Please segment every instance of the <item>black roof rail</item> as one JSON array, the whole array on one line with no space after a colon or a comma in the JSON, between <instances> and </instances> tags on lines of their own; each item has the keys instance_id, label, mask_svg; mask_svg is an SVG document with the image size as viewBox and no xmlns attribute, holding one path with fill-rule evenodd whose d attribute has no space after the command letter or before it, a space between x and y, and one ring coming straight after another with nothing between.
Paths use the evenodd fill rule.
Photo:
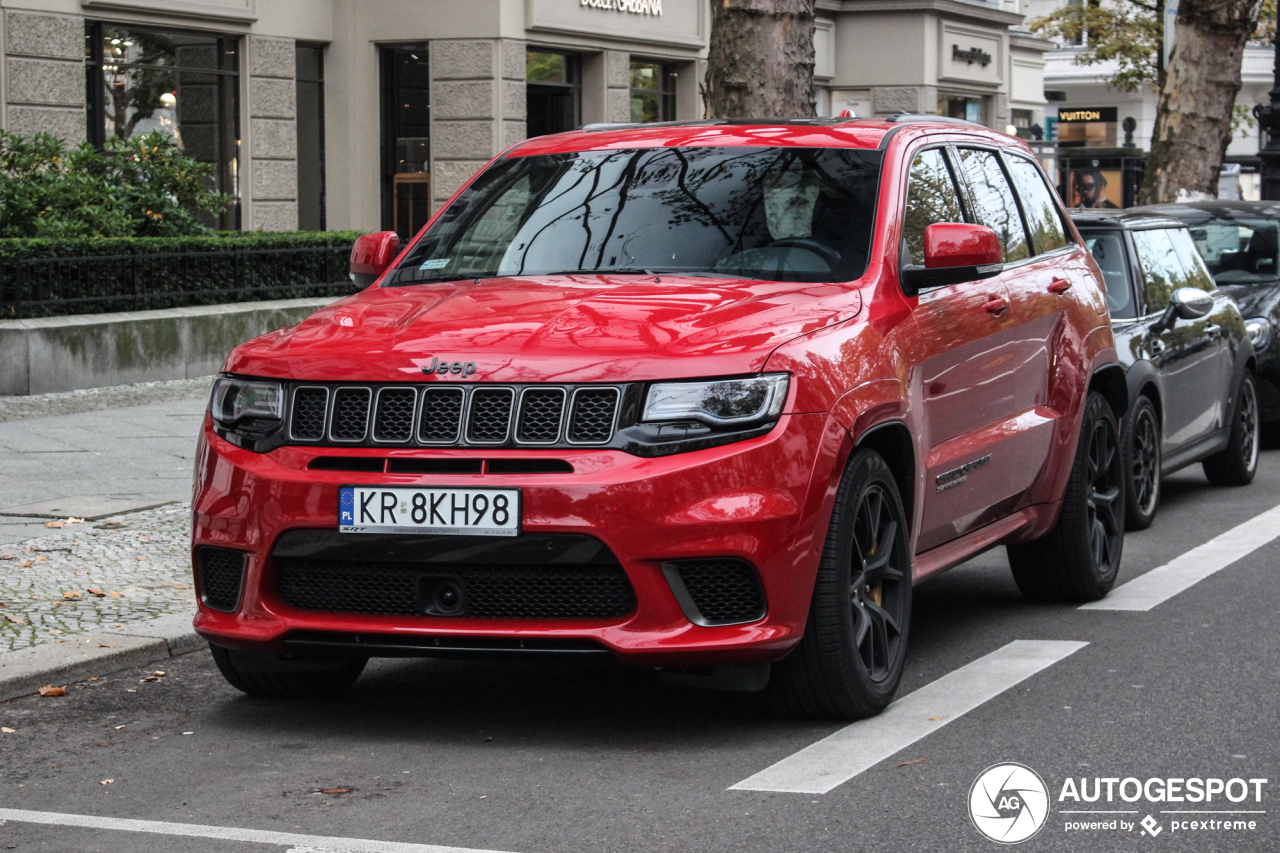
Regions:
<instances>
[{"instance_id":1,"label":"black roof rail","mask_svg":"<svg viewBox=\"0 0 1280 853\"><path fill-rule=\"evenodd\" d=\"M957 124L988 129L983 125L963 119L946 116L927 114L922 114L900 111L883 118L880 120L891 123L929 122L938 123Z\"/></svg>"}]
</instances>

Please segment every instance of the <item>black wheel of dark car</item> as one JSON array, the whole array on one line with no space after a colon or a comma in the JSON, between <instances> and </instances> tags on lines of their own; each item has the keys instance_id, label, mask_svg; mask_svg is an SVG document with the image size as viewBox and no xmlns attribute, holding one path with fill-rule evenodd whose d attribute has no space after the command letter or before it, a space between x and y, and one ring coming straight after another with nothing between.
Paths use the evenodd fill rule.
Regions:
<instances>
[{"instance_id":1,"label":"black wheel of dark car","mask_svg":"<svg viewBox=\"0 0 1280 853\"><path fill-rule=\"evenodd\" d=\"M770 685L773 701L789 714L807 717L858 719L878 714L894 698L904 666L911 614L911 567L906 518L895 481L885 461L872 450L857 450L847 464L837 492L804 634L797 648L774 666Z\"/></svg>"},{"instance_id":2,"label":"black wheel of dark car","mask_svg":"<svg viewBox=\"0 0 1280 853\"><path fill-rule=\"evenodd\" d=\"M1127 530L1141 530L1150 526L1158 509L1161 481L1161 436L1158 413L1151 399L1144 395L1138 397L1124 424L1122 439L1126 476L1125 489L1126 504L1125 513L1125 525Z\"/></svg>"},{"instance_id":3,"label":"black wheel of dark car","mask_svg":"<svg viewBox=\"0 0 1280 853\"><path fill-rule=\"evenodd\" d=\"M220 671L229 684L248 695L267 698L290 699L318 698L338 694L349 688L358 678L367 664L367 658L351 658L333 662L335 666L319 671L258 671L237 664L237 655L224 648L210 643L210 651Z\"/></svg>"},{"instance_id":4,"label":"black wheel of dark car","mask_svg":"<svg viewBox=\"0 0 1280 853\"><path fill-rule=\"evenodd\" d=\"M1233 486L1247 485L1254 479L1257 469L1260 433L1258 403L1255 384L1251 375L1247 371L1242 378L1235 397L1228 444L1224 450L1203 461L1202 466L1207 479L1214 485Z\"/></svg>"},{"instance_id":5,"label":"black wheel of dark car","mask_svg":"<svg viewBox=\"0 0 1280 853\"><path fill-rule=\"evenodd\" d=\"M1057 524L1044 537L1033 542L1007 546L1010 565L1019 590L1030 599L1044 601L1089 601L1103 598L1115 582L1123 546L1125 503L1123 493L1125 478L1114 415L1102 394L1089 393L1073 465Z\"/></svg>"}]
</instances>

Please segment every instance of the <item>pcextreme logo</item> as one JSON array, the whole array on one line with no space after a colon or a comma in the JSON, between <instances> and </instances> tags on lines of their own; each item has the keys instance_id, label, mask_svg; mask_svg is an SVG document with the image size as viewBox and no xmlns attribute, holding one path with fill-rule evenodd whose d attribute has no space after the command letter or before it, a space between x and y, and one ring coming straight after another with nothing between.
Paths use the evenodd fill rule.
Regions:
<instances>
[{"instance_id":1,"label":"pcextreme logo","mask_svg":"<svg viewBox=\"0 0 1280 853\"><path fill-rule=\"evenodd\" d=\"M1267 812L1262 803L1268 778L1178 777L1142 779L1118 776L1114 777L1065 778L1056 799L1064 833L1129 833L1155 839L1168 829L1168 835L1224 835L1259 832ZM968 811L975 828L988 839L1003 844L1016 844L1034 837L1050 820L1050 795L1042 776L1024 765L1005 761L985 769L974 782L969 792Z\"/></svg>"}]
</instances>

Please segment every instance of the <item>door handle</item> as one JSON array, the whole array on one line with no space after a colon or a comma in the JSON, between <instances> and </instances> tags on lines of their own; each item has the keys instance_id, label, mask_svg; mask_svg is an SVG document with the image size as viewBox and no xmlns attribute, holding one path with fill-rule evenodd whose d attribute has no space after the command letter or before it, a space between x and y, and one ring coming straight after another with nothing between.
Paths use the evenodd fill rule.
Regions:
<instances>
[{"instance_id":1,"label":"door handle","mask_svg":"<svg viewBox=\"0 0 1280 853\"><path fill-rule=\"evenodd\" d=\"M984 306L988 312L998 317L1009 308L1009 302L1005 297L998 296L994 297L990 297Z\"/></svg>"},{"instance_id":2,"label":"door handle","mask_svg":"<svg viewBox=\"0 0 1280 853\"><path fill-rule=\"evenodd\" d=\"M1059 295L1066 293L1073 286L1070 280L1062 278L1054 278L1048 288L1049 292Z\"/></svg>"}]
</instances>

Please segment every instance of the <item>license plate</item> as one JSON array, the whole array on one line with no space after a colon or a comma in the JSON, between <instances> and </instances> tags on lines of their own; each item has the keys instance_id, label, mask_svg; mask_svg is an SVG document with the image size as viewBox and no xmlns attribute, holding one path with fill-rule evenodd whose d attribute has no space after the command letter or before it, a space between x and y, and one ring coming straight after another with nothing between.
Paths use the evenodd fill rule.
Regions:
<instances>
[{"instance_id":1,"label":"license plate","mask_svg":"<svg viewBox=\"0 0 1280 853\"><path fill-rule=\"evenodd\" d=\"M385 533L502 536L518 536L520 529L521 507L519 489L461 488L400 488L369 486L341 486L339 496L339 533Z\"/></svg>"}]
</instances>

